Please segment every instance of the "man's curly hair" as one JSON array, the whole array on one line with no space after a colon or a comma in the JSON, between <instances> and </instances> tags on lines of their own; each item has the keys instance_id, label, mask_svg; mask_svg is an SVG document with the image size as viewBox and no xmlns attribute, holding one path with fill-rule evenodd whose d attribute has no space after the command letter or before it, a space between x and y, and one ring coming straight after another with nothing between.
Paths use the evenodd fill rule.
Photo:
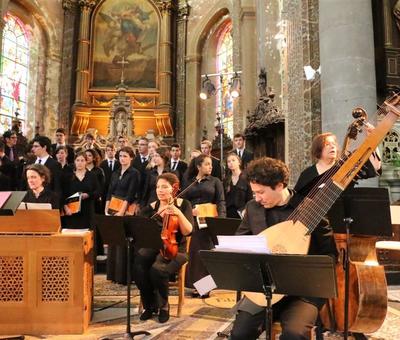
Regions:
<instances>
[{"instance_id":1,"label":"man's curly hair","mask_svg":"<svg viewBox=\"0 0 400 340\"><path fill-rule=\"evenodd\" d=\"M263 157L258 159L251 161L248 165L246 170L248 179L250 182L259 184L271 187L273 190L279 183L283 183L284 187L287 187L289 180L289 172L288 168L285 163L277 159L267 157Z\"/></svg>"}]
</instances>

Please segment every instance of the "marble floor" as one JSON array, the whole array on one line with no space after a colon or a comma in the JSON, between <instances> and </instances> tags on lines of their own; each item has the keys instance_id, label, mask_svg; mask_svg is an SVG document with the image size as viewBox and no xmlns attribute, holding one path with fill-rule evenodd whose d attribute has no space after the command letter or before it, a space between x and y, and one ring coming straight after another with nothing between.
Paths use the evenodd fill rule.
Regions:
<instances>
[{"instance_id":1,"label":"marble floor","mask_svg":"<svg viewBox=\"0 0 400 340\"><path fill-rule=\"evenodd\" d=\"M234 317L230 309L235 303L235 293L227 291L217 290L211 293L210 298L204 299L194 299L188 296L186 297L182 316L177 319L177 297L173 291L170 299L171 307L171 318L166 324L159 324L156 317L143 323L138 318L138 305L139 301L136 288L134 288L132 302L133 307L131 311L131 331L145 330L150 332L150 336L136 336L135 339L197 340L208 339L223 339L217 336L218 332L229 331ZM96 275L95 281L94 312L92 320L88 329L83 335L25 335L25 339L30 340L43 339L66 340L94 340L110 334L126 332L126 312L125 287L107 282L104 275ZM396 287L389 287L388 293L390 301L386 319L379 331L367 337L372 340L400 340L400 287ZM325 333L324 340L341 339L342 335ZM0 339L11 339L12 336L0 335ZM260 339L266 338L263 334Z\"/></svg>"}]
</instances>

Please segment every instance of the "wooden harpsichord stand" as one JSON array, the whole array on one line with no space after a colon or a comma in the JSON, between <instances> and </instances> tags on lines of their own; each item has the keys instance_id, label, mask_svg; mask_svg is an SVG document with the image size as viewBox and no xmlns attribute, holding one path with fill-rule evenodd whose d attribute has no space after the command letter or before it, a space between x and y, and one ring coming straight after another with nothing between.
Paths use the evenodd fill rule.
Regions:
<instances>
[{"instance_id":1,"label":"wooden harpsichord stand","mask_svg":"<svg viewBox=\"0 0 400 340\"><path fill-rule=\"evenodd\" d=\"M81 334L87 329L91 316L93 289L93 232L85 232L66 234L60 234L60 216L58 210L17 210L14 216L0 216L0 335L9 334L28 334L32 335L55 334Z\"/></svg>"}]
</instances>

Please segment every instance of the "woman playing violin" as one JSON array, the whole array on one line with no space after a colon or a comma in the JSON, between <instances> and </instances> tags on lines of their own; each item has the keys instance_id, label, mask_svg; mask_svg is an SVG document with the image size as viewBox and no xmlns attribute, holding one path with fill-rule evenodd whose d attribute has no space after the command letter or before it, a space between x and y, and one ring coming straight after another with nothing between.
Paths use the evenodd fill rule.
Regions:
<instances>
[{"instance_id":1,"label":"woman playing violin","mask_svg":"<svg viewBox=\"0 0 400 340\"><path fill-rule=\"evenodd\" d=\"M142 321L149 319L158 312L158 319L161 324L169 320L169 306L168 302L169 288L169 279L170 275L176 273L183 264L187 261L185 236L189 235L192 231L193 225L192 207L189 201L181 198L174 199L174 193L179 185L179 181L176 175L171 173L165 173L158 176L156 187L157 200L142 209L141 215L147 217L157 216L156 220L160 227L160 233L165 231L161 229L167 227L164 222L169 216L176 216L177 226L175 236L178 246L178 252L176 256L171 258L161 254L158 250L146 248L138 249L135 255L134 270L135 279L137 287L139 288L144 310L140 317Z\"/></svg>"}]
</instances>

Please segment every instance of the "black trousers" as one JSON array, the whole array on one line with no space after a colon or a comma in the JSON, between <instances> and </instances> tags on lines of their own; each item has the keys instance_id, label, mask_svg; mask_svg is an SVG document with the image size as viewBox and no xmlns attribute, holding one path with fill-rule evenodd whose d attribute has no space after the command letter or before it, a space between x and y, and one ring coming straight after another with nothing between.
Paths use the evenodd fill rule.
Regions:
<instances>
[{"instance_id":1,"label":"black trousers","mask_svg":"<svg viewBox=\"0 0 400 340\"><path fill-rule=\"evenodd\" d=\"M169 287L169 277L173 274L177 272L186 261L186 255L182 253L178 253L175 259L171 260L164 259L157 250L147 248L143 248L138 250L135 255L134 270L135 280L136 284L139 289L144 309L151 309L155 310L160 308L164 308L168 305Z\"/></svg>"},{"instance_id":2,"label":"black trousers","mask_svg":"<svg viewBox=\"0 0 400 340\"><path fill-rule=\"evenodd\" d=\"M310 339L310 331L315 324L318 316L318 308L313 304L296 297L285 297L280 301L273 305L273 313L274 321L280 320L282 329L280 340L301 340ZM265 329L265 309L261 312L254 314L241 310L238 311L230 337L231 340L248 340L257 339Z\"/></svg>"}]
</instances>

